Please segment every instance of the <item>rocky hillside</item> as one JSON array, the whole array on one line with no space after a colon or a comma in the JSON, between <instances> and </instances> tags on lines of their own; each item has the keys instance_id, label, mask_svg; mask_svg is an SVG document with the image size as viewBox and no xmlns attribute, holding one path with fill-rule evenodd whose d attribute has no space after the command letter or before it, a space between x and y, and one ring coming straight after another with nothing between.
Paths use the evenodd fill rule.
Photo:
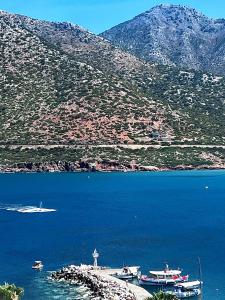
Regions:
<instances>
[{"instance_id":1,"label":"rocky hillside","mask_svg":"<svg viewBox=\"0 0 225 300\"><path fill-rule=\"evenodd\" d=\"M1 113L0 126L0 143L41 143L52 144L63 143L112 142L129 142L129 120L135 120L139 118L148 119L151 115L151 100L138 93L135 88L131 88L118 77L109 74L80 61L74 56L68 54L59 47L35 33L35 21L33 31L23 25L24 19L32 23L31 19L1 12L0 17L0 74L1 78L0 85L1 92L0 97L0 109ZM58 27L62 35L61 28L71 26L62 24L55 24L56 31ZM142 106L149 106L148 111L139 112ZM49 33L42 28L42 33ZM154 109L160 105L155 104Z\"/></svg>"},{"instance_id":2,"label":"rocky hillside","mask_svg":"<svg viewBox=\"0 0 225 300\"><path fill-rule=\"evenodd\" d=\"M67 23L55 23L36 20L22 16L0 12L0 91L0 143L5 144L79 144L96 143L100 144L133 143L156 143L160 141L178 143L194 143L223 144L225 135L224 109L225 93L225 80L221 77L208 75L202 72L188 71L144 62L134 56L119 49L100 37L94 35L78 26Z\"/></svg>"},{"instance_id":3,"label":"rocky hillside","mask_svg":"<svg viewBox=\"0 0 225 300\"><path fill-rule=\"evenodd\" d=\"M207 17L190 8L176 5L160 5L139 15L133 19L112 28L100 35L109 40L123 49L127 50L142 59L149 61L154 61L162 64L207 71L212 73L225 75L225 19L214 20Z\"/></svg>"}]
</instances>

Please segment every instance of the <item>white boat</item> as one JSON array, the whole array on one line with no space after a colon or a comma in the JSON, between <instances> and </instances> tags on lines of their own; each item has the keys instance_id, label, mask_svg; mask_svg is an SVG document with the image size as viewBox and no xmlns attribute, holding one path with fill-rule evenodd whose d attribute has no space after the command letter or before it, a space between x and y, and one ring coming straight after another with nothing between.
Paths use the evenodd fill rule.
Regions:
<instances>
[{"instance_id":1,"label":"white boat","mask_svg":"<svg viewBox=\"0 0 225 300\"><path fill-rule=\"evenodd\" d=\"M43 264L42 261L35 261L33 265L32 264L32 269L36 269L39 270L43 268Z\"/></svg>"},{"instance_id":2,"label":"white boat","mask_svg":"<svg viewBox=\"0 0 225 300\"><path fill-rule=\"evenodd\" d=\"M131 280L138 277L140 273L139 269L141 268L139 266L135 266L131 267L125 266L127 267L123 267L120 272L115 273L114 276L120 279L127 280Z\"/></svg>"},{"instance_id":3,"label":"white boat","mask_svg":"<svg viewBox=\"0 0 225 300\"><path fill-rule=\"evenodd\" d=\"M17 212L22 213L43 213L54 212L57 210L53 209L42 208L34 207L23 207L25 208L18 209Z\"/></svg>"},{"instance_id":4,"label":"white boat","mask_svg":"<svg viewBox=\"0 0 225 300\"><path fill-rule=\"evenodd\" d=\"M167 264L166 267L163 271L150 271L150 276L144 275L142 275L139 279L139 284L142 285L174 285L181 282L187 282L189 277L188 275L183 276L181 273L183 273L179 270L171 270Z\"/></svg>"},{"instance_id":5,"label":"white boat","mask_svg":"<svg viewBox=\"0 0 225 300\"><path fill-rule=\"evenodd\" d=\"M199 281L191 281L193 282L188 282L180 283L175 285L173 290L171 291L165 291L166 294L174 295L175 296L179 299L192 297L197 296L201 294L201 284L203 284Z\"/></svg>"},{"instance_id":6,"label":"white boat","mask_svg":"<svg viewBox=\"0 0 225 300\"><path fill-rule=\"evenodd\" d=\"M53 209L43 208L42 206L42 202L40 202L40 206L39 207L29 206L24 207L20 208L19 207L16 211L20 213L45 213L54 212L57 210Z\"/></svg>"}]
</instances>

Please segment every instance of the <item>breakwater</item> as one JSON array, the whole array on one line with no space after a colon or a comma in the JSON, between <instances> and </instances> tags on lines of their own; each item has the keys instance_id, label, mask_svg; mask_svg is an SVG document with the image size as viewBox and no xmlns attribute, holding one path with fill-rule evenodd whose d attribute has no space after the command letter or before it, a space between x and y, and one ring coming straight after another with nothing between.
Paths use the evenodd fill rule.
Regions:
<instances>
[{"instance_id":1,"label":"breakwater","mask_svg":"<svg viewBox=\"0 0 225 300\"><path fill-rule=\"evenodd\" d=\"M92 266L80 265L82 266L73 266L73 265L64 268L51 274L51 280L60 282L64 281L73 284L82 285L88 288L89 294L89 299L94 300L106 299L109 300L143 300L146 298L151 296L149 293L140 287L130 284L112 277L105 272L105 270L99 267L97 269Z\"/></svg>"}]
</instances>

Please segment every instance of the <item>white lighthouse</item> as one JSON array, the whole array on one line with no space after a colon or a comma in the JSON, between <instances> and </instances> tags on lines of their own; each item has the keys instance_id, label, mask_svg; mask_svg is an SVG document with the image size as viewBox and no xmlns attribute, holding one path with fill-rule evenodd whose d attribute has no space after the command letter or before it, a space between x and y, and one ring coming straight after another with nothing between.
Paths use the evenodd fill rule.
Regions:
<instances>
[{"instance_id":1,"label":"white lighthouse","mask_svg":"<svg viewBox=\"0 0 225 300\"><path fill-rule=\"evenodd\" d=\"M99 254L96 249L95 249L92 255L94 259L94 268L97 268L98 266L98 260Z\"/></svg>"}]
</instances>

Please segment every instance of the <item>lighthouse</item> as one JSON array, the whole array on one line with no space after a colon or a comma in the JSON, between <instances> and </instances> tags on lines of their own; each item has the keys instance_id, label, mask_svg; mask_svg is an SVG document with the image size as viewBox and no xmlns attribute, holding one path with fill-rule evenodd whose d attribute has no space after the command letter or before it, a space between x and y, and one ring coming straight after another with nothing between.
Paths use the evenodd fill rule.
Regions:
<instances>
[{"instance_id":1,"label":"lighthouse","mask_svg":"<svg viewBox=\"0 0 225 300\"><path fill-rule=\"evenodd\" d=\"M94 268L97 268L98 266L98 260L99 254L96 249L95 249L92 255L94 259Z\"/></svg>"}]
</instances>

